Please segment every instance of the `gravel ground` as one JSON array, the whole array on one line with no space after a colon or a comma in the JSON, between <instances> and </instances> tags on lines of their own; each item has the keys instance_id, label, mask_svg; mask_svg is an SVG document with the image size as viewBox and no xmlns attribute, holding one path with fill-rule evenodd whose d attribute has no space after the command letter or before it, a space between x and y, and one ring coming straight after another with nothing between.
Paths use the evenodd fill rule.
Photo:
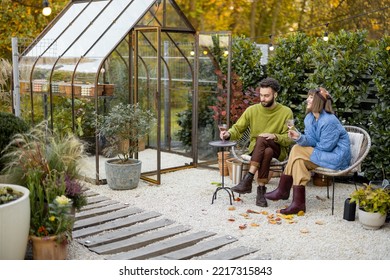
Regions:
<instances>
[{"instance_id":1,"label":"gravel ground","mask_svg":"<svg viewBox=\"0 0 390 280\"><path fill-rule=\"evenodd\" d=\"M292 200L274 202L270 201L268 208L261 208L255 205L256 191L255 184L252 193L241 195L241 201L233 201L234 209L231 209L228 194L224 191L218 192L216 200L211 204L212 196L216 187L212 182L220 182L221 178L217 170L202 168L194 168L162 174L162 185L153 185L141 180L138 187L132 190L120 191L111 190L107 185L87 185L91 190L118 201L128 203L133 206L149 211L156 211L162 214L162 217L172 219L178 224L189 225L196 231L201 231L205 230L215 232L217 236L228 235L235 236L239 240L222 248L226 249L241 246L259 249L258 251L245 257L244 259L287 260L390 260L390 224L386 223L380 230L367 230L362 227L358 220L350 222L343 219L344 201L354 189L354 185L337 183L335 198L335 213L331 216L331 199L326 199L326 188L309 185L306 191L306 203L307 213L303 216L293 216L292 220L281 219L279 223L274 224L269 222L268 216L272 214L276 217L276 211L289 204ZM73 240L70 246L68 259L81 260L92 260L104 258L92 252ZM274 177L267 187L271 190L277 187L279 179ZM232 187L233 183L228 177L224 177L226 186ZM262 213L247 213L247 209ZM246 229L239 229L245 225Z\"/></svg>"}]
</instances>

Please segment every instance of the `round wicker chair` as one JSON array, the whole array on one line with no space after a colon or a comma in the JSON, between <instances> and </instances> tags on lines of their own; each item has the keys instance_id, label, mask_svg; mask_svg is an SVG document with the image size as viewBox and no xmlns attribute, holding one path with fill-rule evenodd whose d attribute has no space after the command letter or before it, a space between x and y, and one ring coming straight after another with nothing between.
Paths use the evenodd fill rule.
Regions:
<instances>
[{"instance_id":1,"label":"round wicker chair","mask_svg":"<svg viewBox=\"0 0 390 280\"><path fill-rule=\"evenodd\" d=\"M332 178L332 216L334 212L334 204L335 182L335 177L346 176L351 176L360 171L361 164L367 155L370 149L371 145L371 139L369 134L363 129L359 127L353 126L344 126L348 133L350 138L351 144L351 155L352 153L351 161L349 167L343 170L334 170L321 167L311 170L315 173L322 175L327 176ZM329 199L329 186L327 186L327 196ZM354 180L355 185L356 187L356 183Z\"/></svg>"}]
</instances>

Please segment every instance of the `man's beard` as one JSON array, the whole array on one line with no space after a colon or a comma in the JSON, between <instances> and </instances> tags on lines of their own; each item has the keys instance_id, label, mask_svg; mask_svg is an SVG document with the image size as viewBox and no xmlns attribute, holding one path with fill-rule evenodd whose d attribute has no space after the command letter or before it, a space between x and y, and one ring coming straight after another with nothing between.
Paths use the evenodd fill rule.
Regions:
<instances>
[{"instance_id":1,"label":"man's beard","mask_svg":"<svg viewBox=\"0 0 390 280\"><path fill-rule=\"evenodd\" d=\"M268 102L261 102L262 106L265 107L270 107L274 104L275 100L275 98L271 98L273 99Z\"/></svg>"}]
</instances>

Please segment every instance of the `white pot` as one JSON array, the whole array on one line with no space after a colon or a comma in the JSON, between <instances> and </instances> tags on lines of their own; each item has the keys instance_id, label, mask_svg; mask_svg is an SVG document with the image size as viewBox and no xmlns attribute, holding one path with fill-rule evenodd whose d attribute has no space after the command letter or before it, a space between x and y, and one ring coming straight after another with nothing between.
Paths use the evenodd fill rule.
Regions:
<instances>
[{"instance_id":1,"label":"white pot","mask_svg":"<svg viewBox=\"0 0 390 280\"><path fill-rule=\"evenodd\" d=\"M366 229L370 229L374 230L378 229L384 224L386 219L386 215L383 215L379 213L373 213L364 211L359 208L358 211L358 216L359 220L364 228Z\"/></svg>"},{"instance_id":2,"label":"white pot","mask_svg":"<svg viewBox=\"0 0 390 280\"><path fill-rule=\"evenodd\" d=\"M23 260L25 257L28 241L30 222L30 204L29 195L30 193L28 189L22 186L7 184L0 184L0 187L10 186L15 190L23 193L23 196L14 201L0 205L0 259L5 260Z\"/></svg>"}]
</instances>

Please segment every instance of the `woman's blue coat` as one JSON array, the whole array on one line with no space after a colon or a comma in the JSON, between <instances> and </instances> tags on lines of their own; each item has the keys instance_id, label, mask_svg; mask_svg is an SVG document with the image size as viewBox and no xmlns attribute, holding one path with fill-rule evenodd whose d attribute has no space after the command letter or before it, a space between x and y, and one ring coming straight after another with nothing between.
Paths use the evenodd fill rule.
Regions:
<instances>
[{"instance_id":1,"label":"woman's blue coat","mask_svg":"<svg viewBox=\"0 0 390 280\"><path fill-rule=\"evenodd\" d=\"M336 116L334 114L330 114L323 110L320 114L318 121L312 113L307 114L304 120L305 130L296 141L296 143L302 146L310 146L314 148L314 150L310 158L311 161L319 166L331 169L340 170L346 169L349 166L351 158L350 143L349 137L347 132Z\"/></svg>"}]
</instances>

